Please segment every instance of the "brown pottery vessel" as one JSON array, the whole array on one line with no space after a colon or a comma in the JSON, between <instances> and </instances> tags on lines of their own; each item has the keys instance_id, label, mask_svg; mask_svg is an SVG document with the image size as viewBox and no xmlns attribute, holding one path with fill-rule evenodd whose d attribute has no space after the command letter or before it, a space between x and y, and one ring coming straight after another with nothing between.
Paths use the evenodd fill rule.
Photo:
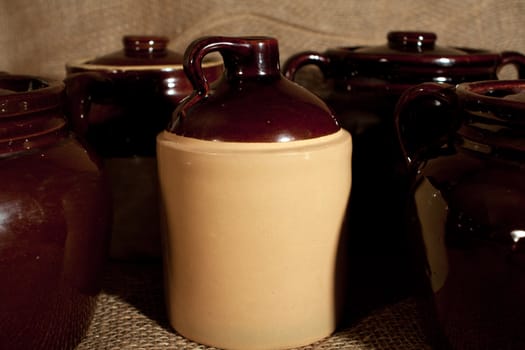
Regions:
<instances>
[{"instance_id":1,"label":"brown pottery vessel","mask_svg":"<svg viewBox=\"0 0 525 350\"><path fill-rule=\"evenodd\" d=\"M110 254L112 258L127 259L160 258L160 246L155 138L157 134L165 128L177 104L194 90L185 75L182 65L182 55L168 49L168 38L155 36L130 35L123 38L123 49L109 54L89 59L83 59L68 63L66 83L69 105L69 113L74 128L102 158L111 182L114 216ZM202 65L209 80L214 81L223 71L221 60L213 60Z\"/></svg>"},{"instance_id":2,"label":"brown pottery vessel","mask_svg":"<svg viewBox=\"0 0 525 350\"><path fill-rule=\"evenodd\" d=\"M92 318L96 299L100 286L102 269L109 242L110 216L109 191L97 161L69 131L62 107L64 85L60 82L46 80L36 77L2 74L0 78L0 298L0 349L73 349L84 335Z\"/></svg>"},{"instance_id":3,"label":"brown pottery vessel","mask_svg":"<svg viewBox=\"0 0 525 350\"><path fill-rule=\"evenodd\" d=\"M164 247L167 307L172 327L183 335L200 343L228 349L282 349L308 344L332 334L344 313L346 252L340 248L345 244L344 218L351 185L351 138L348 132L340 128L328 108L319 98L281 75L277 40L269 37L207 37L194 42L186 49L184 67L195 90L191 97L179 105L169 126L157 139L159 173L165 224ZM201 68L202 58L212 52L219 52L224 60L225 74L211 90Z\"/></svg>"},{"instance_id":4,"label":"brown pottery vessel","mask_svg":"<svg viewBox=\"0 0 525 350\"><path fill-rule=\"evenodd\" d=\"M350 251L353 264L358 269L350 271L353 277L364 288L350 291L359 295L358 300L368 299L369 303L359 303L357 312L376 307L378 303L391 302L410 294L413 279L410 263L407 259L407 240L402 219L402 203L407 190L406 168L398 142L393 119L395 105L400 95L409 87L425 82L447 83L454 84L469 81L497 79L498 71L505 65L515 65L521 77L525 77L525 56L515 52L493 52L488 50L457 47L441 47L436 44L437 37L434 33L397 31L388 33L388 44L379 46L341 47L330 49L324 52L303 52L290 57L284 66L285 75L291 79L296 79L298 70L307 65L318 66L326 80L314 86L310 80L303 80L304 85L319 95L333 111L340 125L351 133L354 141L353 166L353 188L349 209ZM431 106L428 113L441 114L440 106Z\"/></svg>"},{"instance_id":5,"label":"brown pottery vessel","mask_svg":"<svg viewBox=\"0 0 525 350\"><path fill-rule=\"evenodd\" d=\"M525 349L525 243L525 82L521 80L509 81L485 81L453 85L426 83L409 89L400 98L397 114L398 131L409 166L411 188L406 217L411 236L414 261L427 285L421 291L428 304L421 304L430 321L427 328L433 347L439 349ZM433 99L442 108L439 116L429 113L417 103L421 100Z\"/></svg>"}]
</instances>

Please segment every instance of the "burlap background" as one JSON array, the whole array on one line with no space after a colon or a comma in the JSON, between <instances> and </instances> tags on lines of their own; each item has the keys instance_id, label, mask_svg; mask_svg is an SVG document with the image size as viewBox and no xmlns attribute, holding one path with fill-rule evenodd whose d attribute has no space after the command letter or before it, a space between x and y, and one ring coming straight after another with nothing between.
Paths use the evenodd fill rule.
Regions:
<instances>
[{"instance_id":1,"label":"burlap background","mask_svg":"<svg viewBox=\"0 0 525 350\"><path fill-rule=\"evenodd\" d=\"M84 0L0 0L0 45L3 49L0 59L0 71L41 75L61 79L64 75L64 63L75 59L91 57L120 49L122 36L128 34L155 34L168 36L172 40L169 47L181 53L191 40L203 35L270 35L279 38L282 62L293 53L304 50L320 50L341 45L378 45L386 42L386 33L391 30L417 30L432 31L438 34L438 44L525 52L525 36L521 33L525 22L525 0L442 0L438 1L418 0L327 0ZM113 264L108 271L104 287L91 329L79 349L205 349L173 333L164 317L162 294L162 276L158 265L127 265ZM418 318L412 302L406 301L370 314L352 327L306 349L420 349L424 347Z\"/></svg>"},{"instance_id":2,"label":"burlap background","mask_svg":"<svg viewBox=\"0 0 525 350\"><path fill-rule=\"evenodd\" d=\"M438 34L438 44L525 52L525 37L521 33L525 20L525 0L442 0L438 1L418 0L331 0L327 1L311 0L95 0L84 1L64 0L1 0L0 5L0 44L4 51L0 58L0 71L37 74L60 78L64 75L64 63L79 58L87 58L117 50L121 47L121 37L126 34L158 34L168 36L172 40L170 47L177 51L183 51L190 41L202 35L232 35L263 34L279 38L282 61L295 52L307 49L321 50L338 45L378 45L386 42L386 33L391 30L418 30L433 31Z\"/></svg>"}]
</instances>

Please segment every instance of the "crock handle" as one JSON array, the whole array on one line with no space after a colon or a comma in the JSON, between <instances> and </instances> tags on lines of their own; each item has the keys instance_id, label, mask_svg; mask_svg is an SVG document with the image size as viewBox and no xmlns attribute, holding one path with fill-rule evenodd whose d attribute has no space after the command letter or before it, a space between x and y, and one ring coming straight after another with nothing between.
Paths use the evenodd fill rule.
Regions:
<instances>
[{"instance_id":1,"label":"crock handle","mask_svg":"<svg viewBox=\"0 0 525 350\"><path fill-rule=\"evenodd\" d=\"M506 65L510 64L515 66L518 72L518 79L525 79L525 55L518 52L512 51L505 51L501 53L502 60L498 68L498 71Z\"/></svg>"},{"instance_id":2,"label":"crock handle","mask_svg":"<svg viewBox=\"0 0 525 350\"><path fill-rule=\"evenodd\" d=\"M99 99L103 95L111 96L110 90L112 85L112 81L99 72L79 72L68 74L64 80L65 86L66 110L66 114L72 130L80 137L85 137L92 122L91 109L91 105L94 100Z\"/></svg>"},{"instance_id":3,"label":"crock handle","mask_svg":"<svg viewBox=\"0 0 525 350\"><path fill-rule=\"evenodd\" d=\"M329 78L330 72L329 74L330 59L327 55L320 53L312 51L306 51L290 56L283 66L283 75L287 78L293 81L295 80L295 76L298 70L307 65L314 65L318 67L323 74L325 78Z\"/></svg>"},{"instance_id":4,"label":"crock handle","mask_svg":"<svg viewBox=\"0 0 525 350\"><path fill-rule=\"evenodd\" d=\"M412 87L406 90L400 97L395 107L394 116L395 126L398 138L405 160L409 165L423 153L440 146L446 138L458 123L458 119L456 115L458 99L453 85L442 83L424 83Z\"/></svg>"}]
</instances>

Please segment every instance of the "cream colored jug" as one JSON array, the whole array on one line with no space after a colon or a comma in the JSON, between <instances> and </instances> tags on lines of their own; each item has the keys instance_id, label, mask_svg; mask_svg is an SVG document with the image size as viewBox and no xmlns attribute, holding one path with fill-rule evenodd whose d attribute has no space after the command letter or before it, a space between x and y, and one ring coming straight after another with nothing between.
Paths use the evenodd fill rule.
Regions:
<instances>
[{"instance_id":1,"label":"cream colored jug","mask_svg":"<svg viewBox=\"0 0 525 350\"><path fill-rule=\"evenodd\" d=\"M185 70L195 89L194 94L175 110L173 123L156 140L162 203L165 218L163 239L167 305L170 321L175 330L190 339L207 345L230 349L279 349L305 345L328 336L335 330L344 308L346 253L343 225L351 186L351 138L349 133L339 127L327 107L313 95L280 75L277 40L265 37L235 38L211 37L197 40L188 47L185 56ZM210 90L200 67L202 58L214 50L223 55L226 71L219 84Z\"/></svg>"}]
</instances>

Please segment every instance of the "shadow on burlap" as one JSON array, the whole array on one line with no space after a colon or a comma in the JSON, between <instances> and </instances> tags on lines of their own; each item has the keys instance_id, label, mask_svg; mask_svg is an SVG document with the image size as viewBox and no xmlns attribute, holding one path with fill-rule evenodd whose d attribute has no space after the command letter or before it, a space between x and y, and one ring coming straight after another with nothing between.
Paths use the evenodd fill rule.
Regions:
<instances>
[{"instance_id":1,"label":"shadow on burlap","mask_svg":"<svg viewBox=\"0 0 525 350\"><path fill-rule=\"evenodd\" d=\"M108 349L138 349L151 350L174 349L214 349L190 341L179 335L169 326L164 308L164 303L161 265L156 263L141 264L111 263L107 271L103 292L100 296L93 320L87 336L78 347L79 350ZM301 348L305 350L312 349L339 349L360 350L364 349L413 350L421 350L426 348L420 318L414 300L408 299L401 302L381 308L358 320L346 328L321 341Z\"/></svg>"}]
</instances>

